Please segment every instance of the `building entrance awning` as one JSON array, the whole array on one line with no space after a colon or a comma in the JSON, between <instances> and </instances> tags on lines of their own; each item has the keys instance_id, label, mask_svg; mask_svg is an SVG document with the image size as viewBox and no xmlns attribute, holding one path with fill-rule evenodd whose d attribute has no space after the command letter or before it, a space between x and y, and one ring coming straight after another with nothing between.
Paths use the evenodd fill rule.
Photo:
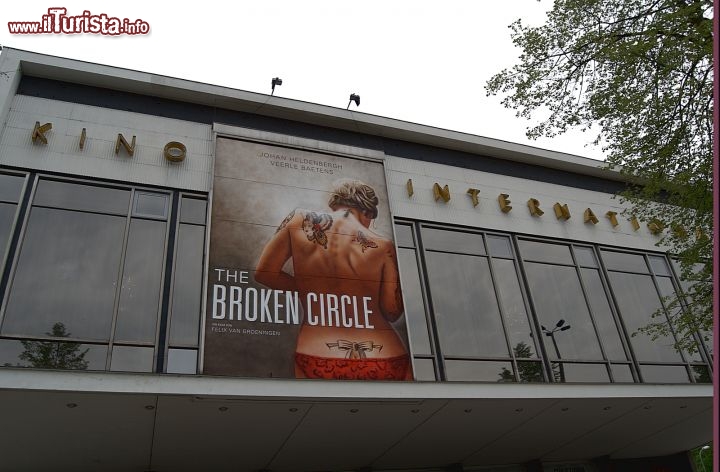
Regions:
<instances>
[{"instance_id":1,"label":"building entrance awning","mask_svg":"<svg viewBox=\"0 0 720 472\"><path fill-rule=\"evenodd\" d=\"M603 456L622 458L668 455L691 449L712 439L712 387L708 385L588 385L362 382L237 379L216 377L37 371L4 368L0 373L0 407L2 418L3 467L9 470L218 470L355 470L370 466L372 470L424 468L460 463L466 466L522 463L530 461L584 461Z\"/></svg>"}]
</instances>

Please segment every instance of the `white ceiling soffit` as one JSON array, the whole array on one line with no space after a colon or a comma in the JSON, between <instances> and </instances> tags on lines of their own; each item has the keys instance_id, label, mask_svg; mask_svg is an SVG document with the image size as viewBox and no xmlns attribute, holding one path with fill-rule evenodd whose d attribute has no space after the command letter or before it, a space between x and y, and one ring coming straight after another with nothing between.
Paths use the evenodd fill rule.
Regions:
<instances>
[{"instance_id":1,"label":"white ceiling soffit","mask_svg":"<svg viewBox=\"0 0 720 472\"><path fill-rule=\"evenodd\" d=\"M441 467L458 462L468 466L515 464L531 461L588 461L597 457L625 458L675 454L707 442L712 438L712 397L575 399L549 398L390 400L355 399L339 400L288 398L282 400L164 395L6 390L0 390L0 414L7 427L0 429L0 444L4 445L1 470L74 470L230 471L267 469L276 472L319 470L357 470L368 466L376 471Z\"/></svg>"}]
</instances>

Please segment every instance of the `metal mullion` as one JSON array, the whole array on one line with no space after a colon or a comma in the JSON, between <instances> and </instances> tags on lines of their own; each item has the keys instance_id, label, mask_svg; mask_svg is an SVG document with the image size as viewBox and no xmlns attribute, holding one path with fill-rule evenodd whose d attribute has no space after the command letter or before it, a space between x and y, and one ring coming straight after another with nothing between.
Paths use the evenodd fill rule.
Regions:
<instances>
[{"instance_id":1,"label":"metal mullion","mask_svg":"<svg viewBox=\"0 0 720 472\"><path fill-rule=\"evenodd\" d=\"M488 257L488 253L482 254L471 253L459 251L444 250L434 249L427 249L426 252L431 252L443 254L449 254L466 256L479 257Z\"/></svg>"},{"instance_id":2,"label":"metal mullion","mask_svg":"<svg viewBox=\"0 0 720 472\"><path fill-rule=\"evenodd\" d=\"M441 360L439 352L439 338L436 333L437 329L434 323L434 312L430 301L429 284L423 261L424 259L421 254L422 248L418 246L419 242L419 233L416 223L412 222L409 226L415 243L415 247L409 248L404 248L412 250L415 258L415 265L417 270L423 304L423 312L425 320L425 328L428 333L432 359L436 380L443 380L444 371L441 372L440 368Z\"/></svg>"},{"instance_id":3,"label":"metal mullion","mask_svg":"<svg viewBox=\"0 0 720 472\"><path fill-rule=\"evenodd\" d=\"M512 359L509 357L482 356L463 356L454 355L445 357L449 360L475 361L483 361L504 362L511 362Z\"/></svg>"},{"instance_id":4,"label":"metal mullion","mask_svg":"<svg viewBox=\"0 0 720 472\"><path fill-rule=\"evenodd\" d=\"M38 173L39 179L68 183L76 183L94 187L107 188L111 188L127 190L132 190L133 188L132 184L115 182L105 182L94 180L89 180L85 178L79 177L76 175L59 175L51 174L44 172Z\"/></svg>"},{"instance_id":5,"label":"metal mullion","mask_svg":"<svg viewBox=\"0 0 720 472\"><path fill-rule=\"evenodd\" d=\"M496 298L496 302L499 311L501 324L506 342L506 347L508 351L515 376L516 382L520 382L515 353L511 345L505 321L505 311L502 305L501 299L495 275L491 256L487 246L486 235L482 233L483 244L487 253L488 265L491 277L491 281Z\"/></svg>"},{"instance_id":6,"label":"metal mullion","mask_svg":"<svg viewBox=\"0 0 720 472\"><path fill-rule=\"evenodd\" d=\"M575 263L575 272L581 287L581 291L591 320L592 325L596 334L596 338L598 341L602 356L605 361L609 377L611 383L615 381L609 363L609 358L606 353L602 338L600 335L590 302L587 294L587 290L581 274L581 269L577 262L577 259L575 255L574 245L570 245L572 258Z\"/></svg>"},{"instance_id":7,"label":"metal mullion","mask_svg":"<svg viewBox=\"0 0 720 472\"><path fill-rule=\"evenodd\" d=\"M173 192L172 197L168 222L168 228L163 278L160 317L159 321L155 363L155 368L156 372L161 373L165 370L166 360L168 357L170 328L172 321L172 300L174 288L174 280L177 257L180 222L179 214L180 208L180 196L178 192ZM205 323L203 318L200 323Z\"/></svg>"},{"instance_id":8,"label":"metal mullion","mask_svg":"<svg viewBox=\"0 0 720 472\"><path fill-rule=\"evenodd\" d=\"M525 309L524 315L528 322L528 325L531 331L530 334L533 339L535 346L536 353L538 357L531 360L538 361L544 365L545 357L542 345L541 335L537 331L534 321L533 308L530 304L529 297L530 297L529 290L524 282L520 266L519 251L514 244L512 235L508 234L511 242L511 250L515 252L515 257L506 260L512 260L515 271L515 276L518 281L518 285ZM549 381L546 376L543 380L547 382Z\"/></svg>"},{"instance_id":9,"label":"metal mullion","mask_svg":"<svg viewBox=\"0 0 720 472\"><path fill-rule=\"evenodd\" d=\"M402 289L404 284L402 271L400 269L400 255L399 250L404 249L411 250L415 258L415 266L419 274L416 250L413 248L409 248L403 247L397 244L398 239L396 229L399 223L393 219L391 222L391 227L393 240L396 247L395 250L398 261L398 280L400 285L403 307L405 307L405 294ZM413 377L415 370L415 359L420 357L413 352L413 341L410 327L408 325L407 328L406 333L408 341L408 349L410 357L411 365L413 372ZM405 321L407 325L408 323L407 313L405 313ZM425 326L427 333L427 320ZM409 228L412 234L412 227ZM431 350L432 352L432 344L430 344ZM423 308L425 305L423 299ZM422 296L422 288L421 290L421 298Z\"/></svg>"},{"instance_id":10,"label":"metal mullion","mask_svg":"<svg viewBox=\"0 0 720 472\"><path fill-rule=\"evenodd\" d=\"M95 210L85 209L79 209L59 206L43 205L36 204L31 206L35 208L42 208L56 210L66 211L70 211L80 213L100 215L107 216L126 216L131 213L125 214L108 211ZM132 196L132 190L130 195ZM131 205L132 203L132 197L131 199Z\"/></svg>"},{"instance_id":11,"label":"metal mullion","mask_svg":"<svg viewBox=\"0 0 720 472\"><path fill-rule=\"evenodd\" d=\"M3 252L0 261L0 303L4 297L4 294L6 265L11 255L13 247L17 247L17 242L15 236L18 231L18 222L26 220L24 217L27 212L28 202L27 195L27 189L32 175L28 173L20 174L11 174L3 173L3 175L12 175L16 177L23 177L23 184L16 202L2 201L2 203L15 205L15 214L8 235L8 239L4 248L0 248ZM0 328L3 320L2 313L0 310Z\"/></svg>"},{"instance_id":12,"label":"metal mullion","mask_svg":"<svg viewBox=\"0 0 720 472\"><path fill-rule=\"evenodd\" d=\"M160 348L159 343L163 312L163 295L165 288L165 275L167 268L167 264L166 263L169 243L171 215L169 213L165 221L165 235L163 245L163 252L161 278L161 282L158 297L155 319L156 329L153 344L153 368L156 369ZM172 203L173 195L170 193L170 208L168 213L172 212Z\"/></svg>"},{"instance_id":13,"label":"metal mullion","mask_svg":"<svg viewBox=\"0 0 720 472\"><path fill-rule=\"evenodd\" d=\"M434 345L433 348L436 358L435 367L437 378L442 381L446 381L446 375L443 355L439 339L437 324L435 318L435 312L429 280L427 276L428 273L424 245L422 241L421 226L420 222L414 222L412 226L414 233L416 245L416 257L419 263L418 268L421 278L421 288L426 293L427 301L427 306L426 311L431 315L427 317L431 331L431 340Z\"/></svg>"},{"instance_id":14,"label":"metal mullion","mask_svg":"<svg viewBox=\"0 0 720 472\"><path fill-rule=\"evenodd\" d=\"M657 361L642 361L641 364L644 365L661 365L684 366L689 365L682 362L677 362ZM696 363L694 364L696 365L700 365L702 364Z\"/></svg>"},{"instance_id":15,"label":"metal mullion","mask_svg":"<svg viewBox=\"0 0 720 472\"><path fill-rule=\"evenodd\" d=\"M651 269L650 276L652 281L659 299L664 315L671 333L676 345L678 342L678 338L668 313L668 310L663 299L664 298L658 284L656 277L657 277ZM683 349L676 349L686 367L686 371L689 364L688 358L687 360ZM650 267L648 258L646 253L643 256L646 264ZM694 378L690 380L694 382Z\"/></svg>"},{"instance_id":16,"label":"metal mullion","mask_svg":"<svg viewBox=\"0 0 720 472\"><path fill-rule=\"evenodd\" d=\"M170 349L178 349L193 350L197 350L199 346L188 344L174 344L171 346L168 345L166 352Z\"/></svg>"},{"instance_id":17,"label":"metal mullion","mask_svg":"<svg viewBox=\"0 0 720 472\"><path fill-rule=\"evenodd\" d=\"M212 229L212 214L214 191L211 185L210 191L206 197L206 219L204 231L203 254L203 263L201 287L201 299L198 348L196 367L196 373L202 374L204 370L204 361L207 301L208 291L210 252L210 232ZM217 135L213 132L213 144L214 146Z\"/></svg>"},{"instance_id":18,"label":"metal mullion","mask_svg":"<svg viewBox=\"0 0 720 472\"><path fill-rule=\"evenodd\" d=\"M111 328L108 341L108 350L106 358L106 370L110 370L111 360L115 333L120 301L122 290L126 255L130 229L132 210L135 192L131 187L128 211L126 218L126 224L124 233L117 280L116 291L113 306L113 310L111 322Z\"/></svg>"},{"instance_id":19,"label":"metal mullion","mask_svg":"<svg viewBox=\"0 0 720 472\"><path fill-rule=\"evenodd\" d=\"M605 285L606 293L606 297L609 293L609 301L611 306L611 310L616 316L616 321L620 330L621 336L623 342L627 341L627 351L630 355L630 360L635 370L637 383L643 383L642 374L640 368L640 364L635 353L622 316L622 311L612 288L610 280L610 273L605 266L602 256L602 248L597 246L596 253L597 259L599 266L601 281Z\"/></svg>"},{"instance_id":20,"label":"metal mullion","mask_svg":"<svg viewBox=\"0 0 720 472\"><path fill-rule=\"evenodd\" d=\"M530 308L530 318L531 330L534 325L534 335L536 343L536 350L538 346L542 354L541 362L545 368L545 376L548 382L554 383L555 382L551 364L541 337L541 332L538 318L532 295L530 291L527 276L524 265L524 260L519 249L518 238L514 233L511 237L513 248L517 256L517 263L520 270L521 283L527 291L527 302Z\"/></svg>"},{"instance_id":21,"label":"metal mullion","mask_svg":"<svg viewBox=\"0 0 720 472\"><path fill-rule=\"evenodd\" d=\"M44 335L35 335L3 334L0 339L23 340L37 341L44 342L48 341L57 342L65 342L85 344L107 345L106 341L94 339L88 340L88 339L69 337L63 337L61 338Z\"/></svg>"},{"instance_id":22,"label":"metal mullion","mask_svg":"<svg viewBox=\"0 0 720 472\"><path fill-rule=\"evenodd\" d=\"M634 358L629 339L627 338L626 331L622 323L621 318L611 295L610 284L605 275L604 268L601 261L599 252L596 247L591 247L596 259L598 266L596 267L582 267L584 268L597 270L601 285L610 309L612 318L615 323L615 327L617 331L626 356L625 361L632 363L632 359ZM608 359L611 363L618 362Z\"/></svg>"},{"instance_id":23,"label":"metal mullion","mask_svg":"<svg viewBox=\"0 0 720 472\"><path fill-rule=\"evenodd\" d=\"M138 347L153 348L155 343L151 342L146 342L126 341L119 341L113 343L113 346L119 346Z\"/></svg>"},{"instance_id":24,"label":"metal mullion","mask_svg":"<svg viewBox=\"0 0 720 472\"><path fill-rule=\"evenodd\" d=\"M2 298L0 306L0 332L1 332L10 292L12 287L12 282L16 273L20 255L32 208L32 204L39 180L37 174L29 173L27 180L23 188L23 193L22 198L18 205L15 225L9 239L8 251L5 256L4 265L0 282L0 295ZM8 265L9 258L12 251L12 262ZM28 183L30 188L29 192L27 191ZM21 225L16 224L22 220Z\"/></svg>"}]
</instances>

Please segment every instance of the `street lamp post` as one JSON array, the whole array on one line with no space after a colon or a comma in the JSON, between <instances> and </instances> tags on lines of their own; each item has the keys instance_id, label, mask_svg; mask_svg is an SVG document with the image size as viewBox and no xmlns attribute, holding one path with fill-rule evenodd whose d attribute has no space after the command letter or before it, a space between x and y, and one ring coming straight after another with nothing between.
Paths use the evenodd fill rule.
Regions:
<instances>
[{"instance_id":1,"label":"street lamp post","mask_svg":"<svg viewBox=\"0 0 720 472\"><path fill-rule=\"evenodd\" d=\"M705 466L704 467L704 462L702 458L704 456L702 456L704 451L709 449L711 447L708 445L706 445L702 447L699 452L698 458L703 470L703 472L707 472Z\"/></svg>"},{"instance_id":2,"label":"street lamp post","mask_svg":"<svg viewBox=\"0 0 720 472\"><path fill-rule=\"evenodd\" d=\"M561 358L558 345L555 338L554 334L559 331L565 331L571 328L571 325L566 325L564 319L560 319L552 330L547 329L546 327L541 325L542 330L546 336L550 337L552 341L558 359L560 362ZM564 366L561 361L559 366L560 380L561 382L565 382Z\"/></svg>"}]
</instances>

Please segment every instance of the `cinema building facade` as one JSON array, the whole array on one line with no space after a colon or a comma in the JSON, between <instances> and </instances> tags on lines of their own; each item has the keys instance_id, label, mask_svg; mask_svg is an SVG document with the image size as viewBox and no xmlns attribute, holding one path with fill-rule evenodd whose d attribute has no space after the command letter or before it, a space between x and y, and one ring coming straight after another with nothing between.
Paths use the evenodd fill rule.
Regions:
<instances>
[{"instance_id":1,"label":"cinema building facade","mask_svg":"<svg viewBox=\"0 0 720 472\"><path fill-rule=\"evenodd\" d=\"M712 439L712 344L698 335L694 352L677 352L672 336L655 340L637 333L682 285L671 257L656 245L664 229L633 219L613 195L624 186L623 177L581 157L319 105L5 48L0 56L0 402L2 470L103 470L172 471L195 470L345 471L691 471L687 451Z\"/></svg>"}]
</instances>

